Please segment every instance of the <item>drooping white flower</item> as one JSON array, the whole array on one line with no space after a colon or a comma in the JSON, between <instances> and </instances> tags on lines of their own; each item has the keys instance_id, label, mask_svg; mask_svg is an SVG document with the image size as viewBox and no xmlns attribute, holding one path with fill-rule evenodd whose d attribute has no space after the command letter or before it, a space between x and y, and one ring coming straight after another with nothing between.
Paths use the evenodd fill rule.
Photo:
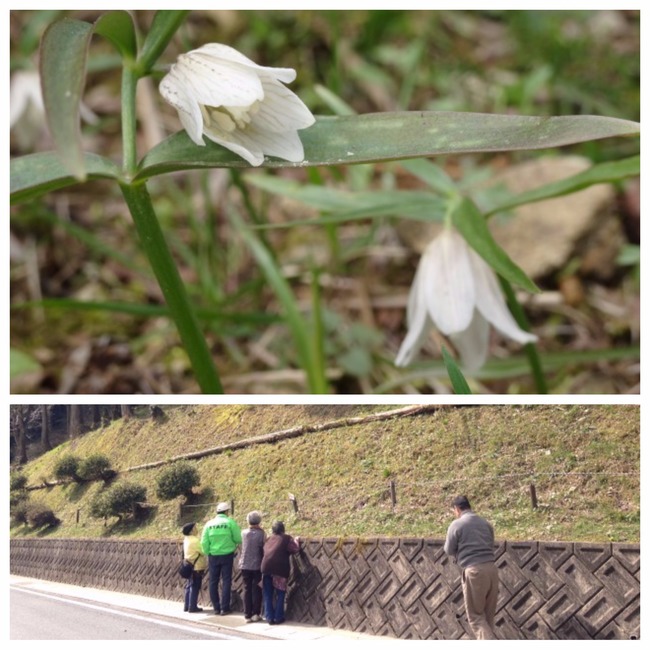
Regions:
<instances>
[{"instance_id":1,"label":"drooping white flower","mask_svg":"<svg viewBox=\"0 0 650 650\"><path fill-rule=\"evenodd\" d=\"M495 273L491 268L467 243L464 238L451 227L446 227L437 237L428 244L419 263L409 296L407 311L408 331L395 360L396 366L407 366L419 351L432 325L451 339L459 353L464 367L471 371L476 370L482 366L487 356L490 323L504 335L522 344L537 341L536 336L519 328L507 307Z\"/></svg>"},{"instance_id":2,"label":"drooping white flower","mask_svg":"<svg viewBox=\"0 0 650 650\"><path fill-rule=\"evenodd\" d=\"M229 46L211 43L180 56L160 84L159 89L163 98L177 110L182 124L192 141L201 146L205 145L204 136L239 155L255 167L261 165L266 154L294 162L304 160L304 150L297 131L312 125L316 120L303 102L283 84L296 79L296 71L289 68L274 68L260 66Z\"/></svg>"}]
</instances>

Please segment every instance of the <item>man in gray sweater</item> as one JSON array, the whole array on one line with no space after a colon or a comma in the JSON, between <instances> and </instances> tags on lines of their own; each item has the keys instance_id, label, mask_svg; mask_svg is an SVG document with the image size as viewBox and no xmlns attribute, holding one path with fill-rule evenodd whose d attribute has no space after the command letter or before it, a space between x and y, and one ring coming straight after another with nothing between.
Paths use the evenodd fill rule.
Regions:
<instances>
[{"instance_id":1,"label":"man in gray sweater","mask_svg":"<svg viewBox=\"0 0 650 650\"><path fill-rule=\"evenodd\" d=\"M467 496L460 496L455 498L452 504L456 519L448 528L444 549L447 554L454 557L462 572L462 583L467 619L476 639L494 639L494 619L497 605L499 584L498 571L494 561L494 533L492 525L486 520L474 513Z\"/></svg>"}]
</instances>

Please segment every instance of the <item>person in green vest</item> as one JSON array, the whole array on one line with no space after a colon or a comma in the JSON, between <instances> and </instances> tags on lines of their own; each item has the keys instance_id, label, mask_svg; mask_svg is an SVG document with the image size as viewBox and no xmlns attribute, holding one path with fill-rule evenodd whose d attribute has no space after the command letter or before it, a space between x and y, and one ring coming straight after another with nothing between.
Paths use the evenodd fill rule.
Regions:
<instances>
[{"instance_id":1,"label":"person in green vest","mask_svg":"<svg viewBox=\"0 0 650 650\"><path fill-rule=\"evenodd\" d=\"M217 505L216 516L204 525L201 538L201 544L204 554L208 556L209 572L209 593L215 614L227 615L231 611L230 606L233 564L235 551L242 541L241 530L236 521L229 516L230 506L228 502L222 502ZM222 580L222 593L220 599L219 590L219 584Z\"/></svg>"}]
</instances>

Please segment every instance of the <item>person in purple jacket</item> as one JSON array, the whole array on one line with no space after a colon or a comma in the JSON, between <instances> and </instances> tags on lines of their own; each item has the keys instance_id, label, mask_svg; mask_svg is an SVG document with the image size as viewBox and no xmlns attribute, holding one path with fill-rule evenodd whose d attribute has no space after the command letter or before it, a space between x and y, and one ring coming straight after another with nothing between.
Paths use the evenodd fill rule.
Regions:
<instances>
[{"instance_id":1,"label":"person in purple jacket","mask_svg":"<svg viewBox=\"0 0 650 650\"><path fill-rule=\"evenodd\" d=\"M448 528L444 549L447 554L455 558L456 562L462 571L462 585L467 619L471 629L477 639L495 639L494 630L494 621L497 605L499 586L499 578L494 556L494 530L489 522L472 511L470 503L466 495L454 498L452 505L456 519Z\"/></svg>"},{"instance_id":2,"label":"person in purple jacket","mask_svg":"<svg viewBox=\"0 0 650 650\"><path fill-rule=\"evenodd\" d=\"M288 581L291 569L290 556L300 551L300 538L296 536L295 540L289 535L285 533L285 527L282 521L276 521L272 526L272 534L267 540L264 546L264 555L261 566L265 617L269 624L276 625L284 622L284 604Z\"/></svg>"}]
</instances>

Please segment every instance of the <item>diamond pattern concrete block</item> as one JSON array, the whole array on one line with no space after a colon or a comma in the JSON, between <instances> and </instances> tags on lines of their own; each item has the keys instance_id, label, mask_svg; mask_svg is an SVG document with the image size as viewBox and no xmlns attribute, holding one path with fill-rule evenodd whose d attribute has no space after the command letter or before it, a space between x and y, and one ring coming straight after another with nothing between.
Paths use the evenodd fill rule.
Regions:
<instances>
[{"instance_id":1,"label":"diamond pattern concrete block","mask_svg":"<svg viewBox=\"0 0 650 650\"><path fill-rule=\"evenodd\" d=\"M529 578L544 597L547 600L563 586L563 582L548 562L539 554L538 554L522 568L522 573Z\"/></svg>"},{"instance_id":2,"label":"diamond pattern concrete block","mask_svg":"<svg viewBox=\"0 0 650 650\"><path fill-rule=\"evenodd\" d=\"M612 554L627 570L631 574L635 574L640 568L640 548L638 545L628 544L612 544Z\"/></svg>"},{"instance_id":3,"label":"diamond pattern concrete block","mask_svg":"<svg viewBox=\"0 0 650 650\"><path fill-rule=\"evenodd\" d=\"M411 565L414 571L418 574L425 584L430 585L438 578L439 574L436 561L429 548L428 549L425 545L413 559Z\"/></svg>"},{"instance_id":4,"label":"diamond pattern concrete block","mask_svg":"<svg viewBox=\"0 0 650 650\"><path fill-rule=\"evenodd\" d=\"M538 554L543 557L553 569L557 570L573 553L573 543L553 542L539 542L538 547Z\"/></svg>"},{"instance_id":5,"label":"diamond pattern concrete block","mask_svg":"<svg viewBox=\"0 0 650 650\"><path fill-rule=\"evenodd\" d=\"M375 576L381 581L391 574L391 568L387 560L384 556L380 549L377 549L371 553L368 558L368 563Z\"/></svg>"},{"instance_id":6,"label":"diamond pattern concrete block","mask_svg":"<svg viewBox=\"0 0 650 650\"><path fill-rule=\"evenodd\" d=\"M600 544L574 543L574 553L589 570L594 571L598 569L611 555L611 544Z\"/></svg>"},{"instance_id":7,"label":"diamond pattern concrete block","mask_svg":"<svg viewBox=\"0 0 650 650\"><path fill-rule=\"evenodd\" d=\"M619 627L615 621L612 621L602 629L598 635L598 639L605 640L625 640L626 638L624 631Z\"/></svg>"},{"instance_id":8,"label":"diamond pattern concrete block","mask_svg":"<svg viewBox=\"0 0 650 650\"><path fill-rule=\"evenodd\" d=\"M387 620L393 633L392 635L398 638L402 638L412 623L404 611L397 600L392 600L385 609L387 616Z\"/></svg>"},{"instance_id":9,"label":"diamond pattern concrete block","mask_svg":"<svg viewBox=\"0 0 650 650\"><path fill-rule=\"evenodd\" d=\"M506 542L506 550L511 558L515 559L518 566L521 567L537 554L537 550L538 546L537 542Z\"/></svg>"},{"instance_id":10,"label":"diamond pattern concrete block","mask_svg":"<svg viewBox=\"0 0 650 650\"><path fill-rule=\"evenodd\" d=\"M418 599L425 589L425 585L420 579L417 574L412 574L410 578L404 585L398 594L398 599L402 608L407 609Z\"/></svg>"},{"instance_id":11,"label":"diamond pattern concrete block","mask_svg":"<svg viewBox=\"0 0 650 650\"><path fill-rule=\"evenodd\" d=\"M501 584L505 585L508 590L514 596L527 585L528 579L519 568L514 560L511 560L508 555L502 555L495 563L499 571L499 577Z\"/></svg>"},{"instance_id":12,"label":"diamond pattern concrete block","mask_svg":"<svg viewBox=\"0 0 650 650\"><path fill-rule=\"evenodd\" d=\"M556 632L557 638L564 640L585 640L591 638L589 633L580 623L577 619L571 618L564 623Z\"/></svg>"},{"instance_id":13,"label":"diamond pattern concrete block","mask_svg":"<svg viewBox=\"0 0 650 650\"><path fill-rule=\"evenodd\" d=\"M400 542L399 538L377 538L377 547L382 553L384 557L388 558L399 549Z\"/></svg>"},{"instance_id":14,"label":"diamond pattern concrete block","mask_svg":"<svg viewBox=\"0 0 650 650\"><path fill-rule=\"evenodd\" d=\"M354 597L348 597L343 603L343 608L345 613L345 617L349 624L344 627L347 629L356 630L361 623L366 619L366 615L363 609Z\"/></svg>"},{"instance_id":15,"label":"diamond pattern concrete block","mask_svg":"<svg viewBox=\"0 0 650 650\"><path fill-rule=\"evenodd\" d=\"M357 581L354 575L349 573L339 581L338 589L341 599L345 600L352 594L354 593L357 587Z\"/></svg>"},{"instance_id":16,"label":"diamond pattern concrete block","mask_svg":"<svg viewBox=\"0 0 650 650\"><path fill-rule=\"evenodd\" d=\"M535 614L522 625L521 630L524 638L528 639L545 640L550 640L558 638L546 624L539 614Z\"/></svg>"},{"instance_id":17,"label":"diamond pattern concrete block","mask_svg":"<svg viewBox=\"0 0 650 650\"><path fill-rule=\"evenodd\" d=\"M368 623L370 624L371 633L376 634L380 633L380 631L384 626L386 622L386 618L385 611L374 598L372 598L364 603L364 609Z\"/></svg>"},{"instance_id":18,"label":"diamond pattern concrete block","mask_svg":"<svg viewBox=\"0 0 650 650\"><path fill-rule=\"evenodd\" d=\"M433 613L432 618L434 625L439 629L442 634L444 639L452 640L461 638L464 634L464 630L451 607L446 604L443 604Z\"/></svg>"},{"instance_id":19,"label":"diamond pattern concrete block","mask_svg":"<svg viewBox=\"0 0 650 650\"><path fill-rule=\"evenodd\" d=\"M390 567L392 574L397 577L402 584L406 582L412 574L413 570L411 565L407 557L405 557L400 548L388 559L388 564Z\"/></svg>"},{"instance_id":20,"label":"diamond pattern concrete block","mask_svg":"<svg viewBox=\"0 0 650 650\"><path fill-rule=\"evenodd\" d=\"M436 629L432 621L431 615L425 606L420 601L416 601L408 611L408 615L414 629L417 634L417 638L424 640L429 639Z\"/></svg>"},{"instance_id":21,"label":"diamond pattern concrete block","mask_svg":"<svg viewBox=\"0 0 650 650\"><path fill-rule=\"evenodd\" d=\"M495 617L495 635L498 639L511 640L519 640L525 638L519 625L514 622L506 610L500 610ZM474 638L472 633L470 632L468 637Z\"/></svg>"},{"instance_id":22,"label":"diamond pattern concrete block","mask_svg":"<svg viewBox=\"0 0 650 650\"><path fill-rule=\"evenodd\" d=\"M441 579L437 579L430 585L422 595L420 600L430 614L439 606L449 598L451 591L447 583Z\"/></svg>"},{"instance_id":23,"label":"diamond pattern concrete block","mask_svg":"<svg viewBox=\"0 0 650 650\"><path fill-rule=\"evenodd\" d=\"M348 558L345 557L342 551L339 550L333 553L330 557L330 561L333 568L339 578L341 578L346 575L350 573L350 567Z\"/></svg>"},{"instance_id":24,"label":"diamond pattern concrete block","mask_svg":"<svg viewBox=\"0 0 650 650\"><path fill-rule=\"evenodd\" d=\"M614 599L607 590L602 590L597 594L576 613L576 618L588 632L590 636L595 637L597 633L615 617L623 609L617 605Z\"/></svg>"},{"instance_id":25,"label":"diamond pattern concrete block","mask_svg":"<svg viewBox=\"0 0 650 650\"><path fill-rule=\"evenodd\" d=\"M342 604L337 593L332 593L324 599L325 610L325 616L328 626L337 627L340 621L344 618L345 614Z\"/></svg>"},{"instance_id":26,"label":"diamond pattern concrete block","mask_svg":"<svg viewBox=\"0 0 650 650\"><path fill-rule=\"evenodd\" d=\"M614 593L623 604L627 604L639 594L640 588L639 582L633 577L629 573L616 558L610 558L607 562L598 569L595 574L602 582L606 589Z\"/></svg>"},{"instance_id":27,"label":"diamond pattern concrete block","mask_svg":"<svg viewBox=\"0 0 650 650\"><path fill-rule=\"evenodd\" d=\"M379 581L371 571L359 582L356 590L357 596L360 602L364 602L370 598L376 592Z\"/></svg>"},{"instance_id":28,"label":"diamond pattern concrete block","mask_svg":"<svg viewBox=\"0 0 650 650\"><path fill-rule=\"evenodd\" d=\"M577 603L572 593L565 588L558 592L546 603L542 607L539 612L540 615L552 630L556 630L566 622L580 607L580 603Z\"/></svg>"},{"instance_id":29,"label":"diamond pattern concrete block","mask_svg":"<svg viewBox=\"0 0 650 650\"><path fill-rule=\"evenodd\" d=\"M401 582L393 576L388 576L378 587L375 595L378 602L382 607L386 606L399 591L401 588Z\"/></svg>"},{"instance_id":30,"label":"diamond pattern concrete block","mask_svg":"<svg viewBox=\"0 0 650 650\"><path fill-rule=\"evenodd\" d=\"M624 631L625 637L629 639L640 639L640 598L637 596L616 618L615 620L619 627Z\"/></svg>"},{"instance_id":31,"label":"diamond pattern concrete block","mask_svg":"<svg viewBox=\"0 0 650 650\"><path fill-rule=\"evenodd\" d=\"M506 609L517 625L521 625L529 618L541 608L545 601L543 597L533 585L529 584L516 594L506 608Z\"/></svg>"},{"instance_id":32,"label":"diamond pattern concrete block","mask_svg":"<svg viewBox=\"0 0 650 650\"><path fill-rule=\"evenodd\" d=\"M438 567L441 577L448 585L452 589L461 584L461 571L454 561L448 555L444 555L438 559Z\"/></svg>"},{"instance_id":33,"label":"diamond pattern concrete block","mask_svg":"<svg viewBox=\"0 0 650 650\"><path fill-rule=\"evenodd\" d=\"M602 584L577 557L573 556L562 565L558 570L558 574L573 593L578 602L584 603L602 588Z\"/></svg>"},{"instance_id":34,"label":"diamond pattern concrete block","mask_svg":"<svg viewBox=\"0 0 650 650\"><path fill-rule=\"evenodd\" d=\"M322 538L322 551L329 557L338 552L341 544L342 540L338 538Z\"/></svg>"},{"instance_id":35,"label":"diamond pattern concrete block","mask_svg":"<svg viewBox=\"0 0 650 650\"><path fill-rule=\"evenodd\" d=\"M402 554L410 563L415 556L419 553L423 546L423 540L418 538L400 538L400 542L399 547Z\"/></svg>"}]
</instances>

